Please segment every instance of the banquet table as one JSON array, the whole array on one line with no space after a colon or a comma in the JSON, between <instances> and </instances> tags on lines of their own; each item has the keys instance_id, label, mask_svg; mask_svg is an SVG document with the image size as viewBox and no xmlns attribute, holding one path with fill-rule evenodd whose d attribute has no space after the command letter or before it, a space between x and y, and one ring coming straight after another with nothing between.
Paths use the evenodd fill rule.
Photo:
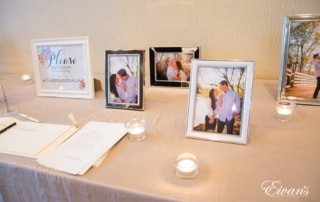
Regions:
<instances>
[{"instance_id":1,"label":"banquet table","mask_svg":"<svg viewBox=\"0 0 320 202\"><path fill-rule=\"evenodd\" d=\"M190 138L185 137L188 106L188 89L149 87L144 90L144 111L105 108L105 92L101 90L96 92L94 99L80 99L49 97L41 97L36 95L36 87L34 83L27 84L22 81L20 75L14 74L1 74L0 81L4 87L12 116L16 116L15 112L22 112L38 119L45 123L64 124L71 124L68 115L71 111L81 126L90 121L124 123L135 117L141 117L146 119L146 140L139 142L132 142L125 136L112 148L100 166L91 168L84 176L73 175L45 167L38 164L35 159L19 156L4 154L0 154L0 199L6 202L27 201L139 201L184 201L197 202L266 201L320 201L320 133L318 127L320 116L320 106L297 105L292 121L282 122L274 118L275 103L277 96L278 80L254 80L248 130L248 143L244 145ZM199 160L199 175L192 179L183 179L176 176L174 172L174 163L177 156L185 151L195 154ZM103 76L97 74L96 78L103 83ZM18 117L24 121L28 120Z\"/></svg>"}]
</instances>

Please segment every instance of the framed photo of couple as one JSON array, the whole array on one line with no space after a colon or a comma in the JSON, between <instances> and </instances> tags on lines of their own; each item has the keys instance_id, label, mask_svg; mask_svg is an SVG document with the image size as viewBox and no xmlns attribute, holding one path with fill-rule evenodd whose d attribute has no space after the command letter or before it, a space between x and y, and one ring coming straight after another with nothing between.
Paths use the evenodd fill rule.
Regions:
<instances>
[{"instance_id":1,"label":"framed photo of couple","mask_svg":"<svg viewBox=\"0 0 320 202\"><path fill-rule=\"evenodd\" d=\"M279 82L279 86L278 99L290 101L300 104L315 105L320 105L320 97L319 93L320 87L320 15L312 15L302 14L304 15L285 16L283 31L281 66L282 65Z\"/></svg>"},{"instance_id":2,"label":"framed photo of couple","mask_svg":"<svg viewBox=\"0 0 320 202\"><path fill-rule=\"evenodd\" d=\"M149 47L150 65L150 80L151 86L156 86L179 87L189 87L191 67L191 59L199 59L199 47Z\"/></svg>"},{"instance_id":3,"label":"framed photo of couple","mask_svg":"<svg viewBox=\"0 0 320 202\"><path fill-rule=\"evenodd\" d=\"M109 108L127 109L136 110L143 110L144 108L143 96L144 74L144 50L107 50L105 53L105 91L106 107Z\"/></svg>"},{"instance_id":4,"label":"framed photo of couple","mask_svg":"<svg viewBox=\"0 0 320 202\"><path fill-rule=\"evenodd\" d=\"M247 144L249 116L251 101L253 76L254 62L250 61L198 60L192 60L191 83L189 90L189 99L187 123L186 137L240 144Z\"/></svg>"}]
</instances>

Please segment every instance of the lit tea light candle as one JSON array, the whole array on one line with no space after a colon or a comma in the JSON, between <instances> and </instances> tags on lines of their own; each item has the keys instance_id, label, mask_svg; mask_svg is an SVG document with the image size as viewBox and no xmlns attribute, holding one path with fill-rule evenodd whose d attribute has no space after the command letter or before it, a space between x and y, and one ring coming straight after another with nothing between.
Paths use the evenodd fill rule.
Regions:
<instances>
[{"instance_id":1,"label":"lit tea light candle","mask_svg":"<svg viewBox=\"0 0 320 202\"><path fill-rule=\"evenodd\" d=\"M278 107L277 109L277 113L281 115L291 115L292 114L292 110L290 109L289 109Z\"/></svg>"},{"instance_id":2,"label":"lit tea light candle","mask_svg":"<svg viewBox=\"0 0 320 202\"><path fill-rule=\"evenodd\" d=\"M26 83L31 83L32 82L32 78L30 74L23 74L22 77L22 81Z\"/></svg>"},{"instance_id":3,"label":"lit tea light candle","mask_svg":"<svg viewBox=\"0 0 320 202\"><path fill-rule=\"evenodd\" d=\"M131 120L125 125L127 126L128 136L130 140L135 141L140 141L144 140L146 136L145 133L145 120L136 118Z\"/></svg>"},{"instance_id":4,"label":"lit tea light candle","mask_svg":"<svg viewBox=\"0 0 320 202\"><path fill-rule=\"evenodd\" d=\"M178 156L175 163L175 172L178 177L185 178L193 178L197 176L198 174L198 162L197 158L194 154L188 153L183 153Z\"/></svg>"},{"instance_id":5,"label":"lit tea light candle","mask_svg":"<svg viewBox=\"0 0 320 202\"><path fill-rule=\"evenodd\" d=\"M284 121L286 121L291 120L293 113L295 107L296 107L295 103L284 101L278 101L276 104L276 116L279 120Z\"/></svg>"}]
</instances>

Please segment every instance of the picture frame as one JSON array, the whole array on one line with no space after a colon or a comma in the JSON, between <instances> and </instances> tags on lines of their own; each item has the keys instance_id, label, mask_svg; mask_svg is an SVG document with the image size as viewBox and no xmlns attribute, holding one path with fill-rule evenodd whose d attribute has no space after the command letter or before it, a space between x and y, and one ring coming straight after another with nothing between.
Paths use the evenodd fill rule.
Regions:
<instances>
[{"instance_id":1,"label":"picture frame","mask_svg":"<svg viewBox=\"0 0 320 202\"><path fill-rule=\"evenodd\" d=\"M188 112L186 133L185 137L190 138L200 139L239 144L247 144L248 128L250 112L252 90L254 63L253 61L223 60L197 60L192 60L191 84L189 90ZM226 90L227 94L224 93Z\"/></svg>"},{"instance_id":2,"label":"picture frame","mask_svg":"<svg viewBox=\"0 0 320 202\"><path fill-rule=\"evenodd\" d=\"M107 108L123 109L134 110L144 110L144 58L145 50L106 50L105 53L105 99Z\"/></svg>"},{"instance_id":3,"label":"picture frame","mask_svg":"<svg viewBox=\"0 0 320 202\"><path fill-rule=\"evenodd\" d=\"M199 59L199 47L149 47L150 75L150 82L151 86L181 87L189 87L191 67L191 59ZM167 63L173 63L169 65Z\"/></svg>"},{"instance_id":4,"label":"picture frame","mask_svg":"<svg viewBox=\"0 0 320 202\"><path fill-rule=\"evenodd\" d=\"M92 99L95 97L94 86L94 80L92 76L91 70L89 50L89 41L88 37L76 37L72 38L62 38L40 39L31 40L33 61L34 70L36 87L38 96L74 98Z\"/></svg>"},{"instance_id":5,"label":"picture frame","mask_svg":"<svg viewBox=\"0 0 320 202\"><path fill-rule=\"evenodd\" d=\"M320 14L316 15L298 14L300 15L287 16L284 19L281 59L281 67L278 92L278 100L284 100L293 102L298 104L313 105L320 105L320 94L318 97L316 91L318 92L317 87L320 88L320 75L316 75L315 67L320 68ZM313 58L318 54L317 59ZM318 74L320 74L320 70L318 70Z\"/></svg>"}]
</instances>

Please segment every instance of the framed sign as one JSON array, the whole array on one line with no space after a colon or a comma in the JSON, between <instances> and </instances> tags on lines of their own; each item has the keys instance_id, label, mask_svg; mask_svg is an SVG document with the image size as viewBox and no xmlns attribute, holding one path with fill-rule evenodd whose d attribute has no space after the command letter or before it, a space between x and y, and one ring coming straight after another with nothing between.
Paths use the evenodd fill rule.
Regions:
<instances>
[{"instance_id":1,"label":"framed sign","mask_svg":"<svg viewBox=\"0 0 320 202\"><path fill-rule=\"evenodd\" d=\"M71 98L79 98L94 99L94 92L93 79L91 73L89 50L88 37L79 37L77 38L68 38L50 39L32 40L32 49L37 95L40 96L64 97Z\"/></svg>"},{"instance_id":2,"label":"framed sign","mask_svg":"<svg viewBox=\"0 0 320 202\"><path fill-rule=\"evenodd\" d=\"M144 110L144 105L143 99L144 95L143 93L144 77L144 50L107 50L105 53L105 89L106 107L109 108L127 109L138 110Z\"/></svg>"},{"instance_id":3,"label":"framed sign","mask_svg":"<svg viewBox=\"0 0 320 202\"><path fill-rule=\"evenodd\" d=\"M150 82L152 86L182 87L188 87L190 80L191 64L191 60L199 58L199 47L193 47L189 48L185 47L153 47L149 49L150 63Z\"/></svg>"},{"instance_id":4,"label":"framed sign","mask_svg":"<svg viewBox=\"0 0 320 202\"><path fill-rule=\"evenodd\" d=\"M279 100L287 100L292 101L298 104L316 105L320 105L320 97L319 93L320 87L320 15L297 15L285 17L283 33L281 69L279 83L279 90L278 94Z\"/></svg>"},{"instance_id":5,"label":"framed sign","mask_svg":"<svg viewBox=\"0 0 320 202\"><path fill-rule=\"evenodd\" d=\"M233 143L243 144L247 143L248 128L252 89L254 61L218 61L192 60L191 83L189 90L189 99L186 137Z\"/></svg>"}]
</instances>

